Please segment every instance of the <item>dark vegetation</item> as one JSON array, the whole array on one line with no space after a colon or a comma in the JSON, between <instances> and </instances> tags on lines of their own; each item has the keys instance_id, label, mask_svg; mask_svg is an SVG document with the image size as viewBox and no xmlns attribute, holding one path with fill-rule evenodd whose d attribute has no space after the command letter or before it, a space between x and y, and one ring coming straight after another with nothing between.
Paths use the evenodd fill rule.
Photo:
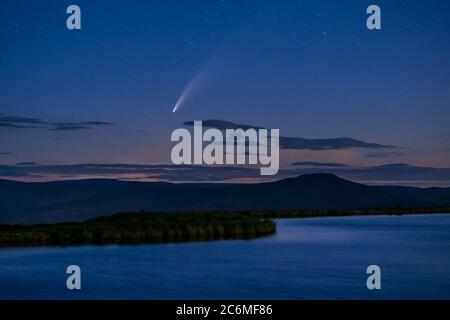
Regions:
<instances>
[{"instance_id":1,"label":"dark vegetation","mask_svg":"<svg viewBox=\"0 0 450 320\"><path fill-rule=\"evenodd\" d=\"M93 244L129 244L175 242L232 239L250 239L276 233L276 223L270 219L279 218L295 218L360 215L390 215L446 213L450 211L449 207L425 208L398 208L366 209L340 210L286 210L220 211L172 213L164 212L151 212L145 211L120 213L109 216L101 217L77 223L42 224L28 225L0 225L0 247L17 246L60 245Z\"/></svg>"},{"instance_id":2,"label":"dark vegetation","mask_svg":"<svg viewBox=\"0 0 450 320\"><path fill-rule=\"evenodd\" d=\"M0 246L66 245L83 244L128 244L174 242L208 240L231 239L248 239L276 233L276 224L270 220L257 218L251 215L240 213L217 213L213 212L207 213L200 212L188 214L174 213L141 212L137 213L129 213L121 213L106 217L101 217L79 223L41 224L35 225L0 225Z\"/></svg>"}]
</instances>

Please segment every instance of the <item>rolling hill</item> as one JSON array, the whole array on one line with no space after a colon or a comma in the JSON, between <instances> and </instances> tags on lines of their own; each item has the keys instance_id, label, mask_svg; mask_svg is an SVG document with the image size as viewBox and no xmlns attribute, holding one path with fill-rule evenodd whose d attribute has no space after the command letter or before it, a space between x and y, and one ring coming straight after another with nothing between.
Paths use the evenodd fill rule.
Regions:
<instances>
[{"instance_id":1,"label":"rolling hill","mask_svg":"<svg viewBox=\"0 0 450 320\"><path fill-rule=\"evenodd\" d=\"M201 210L238 210L261 209L344 209L410 207L429 207L450 206L450 188L420 188L385 186L370 186L346 180L330 174L308 174L275 182L255 184L190 184L152 183L99 179L77 180L37 183L27 183L0 179L0 224L22 223L20 224L79 221L126 210L178 211Z\"/></svg>"}]
</instances>

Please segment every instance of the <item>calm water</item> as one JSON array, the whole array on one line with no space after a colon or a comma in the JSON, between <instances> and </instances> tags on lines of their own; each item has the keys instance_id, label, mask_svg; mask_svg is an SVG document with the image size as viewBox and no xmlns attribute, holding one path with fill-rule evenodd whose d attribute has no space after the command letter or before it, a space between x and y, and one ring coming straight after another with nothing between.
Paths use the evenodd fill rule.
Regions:
<instances>
[{"instance_id":1,"label":"calm water","mask_svg":"<svg viewBox=\"0 0 450 320\"><path fill-rule=\"evenodd\" d=\"M40 248L0 249L0 299L42 299L46 298L69 299L86 298L145 299L288 299L427 298L450 299L450 214L439 215L323 218L278 220L278 234L273 236L254 240L130 246L92 246L61 248ZM66 266L76 264L82 268L82 290L75 292L66 289ZM382 290L370 291L366 288L366 267L372 264L378 264L382 270Z\"/></svg>"}]
</instances>

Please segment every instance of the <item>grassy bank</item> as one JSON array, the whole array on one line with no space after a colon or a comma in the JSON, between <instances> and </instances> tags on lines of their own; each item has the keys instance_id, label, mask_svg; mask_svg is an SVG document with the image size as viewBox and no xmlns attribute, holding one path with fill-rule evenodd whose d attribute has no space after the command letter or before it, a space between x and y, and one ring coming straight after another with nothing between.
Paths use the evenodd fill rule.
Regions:
<instances>
[{"instance_id":1,"label":"grassy bank","mask_svg":"<svg viewBox=\"0 0 450 320\"><path fill-rule=\"evenodd\" d=\"M111 216L98 218L79 223L45 224L24 226L20 225L0 225L0 247L15 246L58 245L93 244L159 243L172 242L229 239L247 239L276 233L276 226L273 221L241 213L206 213L202 212L188 214L184 213L130 212L116 214Z\"/></svg>"},{"instance_id":2,"label":"grassy bank","mask_svg":"<svg viewBox=\"0 0 450 320\"><path fill-rule=\"evenodd\" d=\"M121 213L77 223L45 224L33 225L0 225L0 247L19 246L95 244L126 244L176 242L229 239L250 239L276 233L276 224L270 219L281 218L295 218L368 215L396 215L450 212L450 208L385 208L383 209L332 210L290 210L210 212L187 212L179 213L157 212L135 212Z\"/></svg>"}]
</instances>

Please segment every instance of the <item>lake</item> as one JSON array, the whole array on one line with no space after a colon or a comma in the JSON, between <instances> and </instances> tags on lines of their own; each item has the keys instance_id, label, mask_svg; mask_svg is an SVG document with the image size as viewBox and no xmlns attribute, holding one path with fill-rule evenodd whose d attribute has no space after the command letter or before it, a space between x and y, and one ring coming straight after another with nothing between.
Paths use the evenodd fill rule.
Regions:
<instances>
[{"instance_id":1,"label":"lake","mask_svg":"<svg viewBox=\"0 0 450 320\"><path fill-rule=\"evenodd\" d=\"M435 215L340 217L277 220L277 235L251 240L237 240L148 245L53 247L0 249L0 299L367 299L450 299L450 214L433 214ZM80 265L82 274L82 290L69 291L66 287L66 267L73 264ZM368 290L366 286L366 267L373 264L381 266L381 290Z\"/></svg>"}]
</instances>

